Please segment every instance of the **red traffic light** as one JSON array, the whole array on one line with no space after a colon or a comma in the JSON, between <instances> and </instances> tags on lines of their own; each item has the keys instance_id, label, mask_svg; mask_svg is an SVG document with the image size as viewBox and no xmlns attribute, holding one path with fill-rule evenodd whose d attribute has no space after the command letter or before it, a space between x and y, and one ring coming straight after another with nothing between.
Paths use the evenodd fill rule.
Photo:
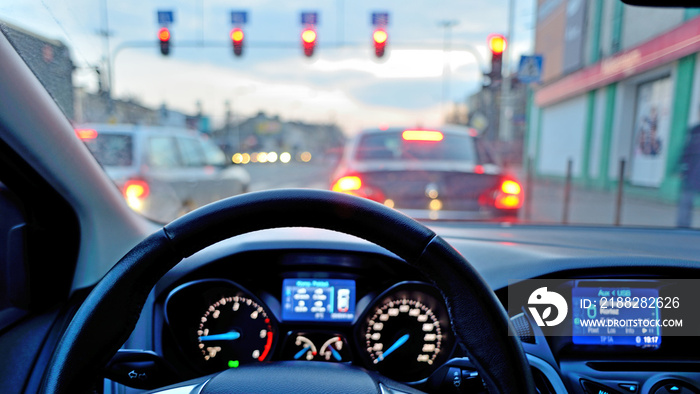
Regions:
<instances>
[{"instance_id":1,"label":"red traffic light","mask_svg":"<svg viewBox=\"0 0 700 394\"><path fill-rule=\"evenodd\" d=\"M242 42L244 37L244 33L243 33L242 29L238 28L234 28L231 32L231 34L230 35L233 42Z\"/></svg>"},{"instance_id":2,"label":"red traffic light","mask_svg":"<svg viewBox=\"0 0 700 394\"><path fill-rule=\"evenodd\" d=\"M234 54L236 56L242 56L244 33L241 28L235 28L231 30L230 36L232 41Z\"/></svg>"},{"instance_id":3,"label":"red traffic light","mask_svg":"<svg viewBox=\"0 0 700 394\"><path fill-rule=\"evenodd\" d=\"M376 57L380 58L384 56L385 51L386 43L388 39L388 34L383 28L379 28L374 31L373 36L373 40L375 49L375 53Z\"/></svg>"},{"instance_id":4,"label":"red traffic light","mask_svg":"<svg viewBox=\"0 0 700 394\"><path fill-rule=\"evenodd\" d=\"M313 28L307 27L302 31L301 35L304 52L305 56L309 57L313 55L315 45L317 36L316 32Z\"/></svg>"},{"instance_id":5,"label":"red traffic light","mask_svg":"<svg viewBox=\"0 0 700 394\"><path fill-rule=\"evenodd\" d=\"M159 28L158 37L161 42L166 42L170 40L170 34L171 36L169 29L165 27L162 27L160 30Z\"/></svg>"},{"instance_id":6,"label":"red traffic light","mask_svg":"<svg viewBox=\"0 0 700 394\"><path fill-rule=\"evenodd\" d=\"M166 27L161 27L158 32L158 38L160 42L160 50L162 55L168 55L170 51L169 45L171 36L171 34L168 28Z\"/></svg>"},{"instance_id":7,"label":"red traffic light","mask_svg":"<svg viewBox=\"0 0 700 394\"><path fill-rule=\"evenodd\" d=\"M504 36L499 34L492 34L487 37L488 46L490 50L493 54L501 54L505 51L507 44L506 40Z\"/></svg>"}]
</instances>

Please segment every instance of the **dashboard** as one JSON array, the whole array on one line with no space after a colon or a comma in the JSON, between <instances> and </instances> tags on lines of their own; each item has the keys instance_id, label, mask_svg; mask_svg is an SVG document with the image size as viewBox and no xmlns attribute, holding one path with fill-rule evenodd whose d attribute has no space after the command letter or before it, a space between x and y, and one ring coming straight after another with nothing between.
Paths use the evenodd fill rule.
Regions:
<instances>
[{"instance_id":1,"label":"dashboard","mask_svg":"<svg viewBox=\"0 0 700 394\"><path fill-rule=\"evenodd\" d=\"M483 386L465 348L455 339L441 294L426 278L388 251L357 238L323 230L301 229L280 229L248 234L216 244L186 259L167 274L154 289L143 319L124 348L151 349L165 359L183 380L249 364L291 360L332 363L347 363L373 371L428 392L482 392ZM663 232L618 229L606 235L599 229L574 228L564 234L556 228L523 228L487 225L456 229L448 224L436 230L470 261L492 287L507 310L520 337L540 393L697 393L700 381L700 342L697 335L668 336L664 330L632 331L625 337L583 332L576 321L596 303L595 313L615 309L615 304L604 305L607 292L642 299L670 298L668 308L630 308L624 317L635 318L642 312L665 318L674 312L672 295L681 294L667 281L672 278L700 278L695 254L677 233L672 238L681 245L664 244ZM557 334L545 336L530 312L528 298L514 297L518 290L530 294L526 282L545 280L572 305L588 305L584 312L571 310ZM694 312L692 302L685 294L680 304ZM633 254L627 247L632 244L641 245ZM660 246L652 249L646 242L658 242ZM591 238L602 240L591 248Z\"/></svg>"},{"instance_id":2,"label":"dashboard","mask_svg":"<svg viewBox=\"0 0 700 394\"><path fill-rule=\"evenodd\" d=\"M161 330L162 350L167 360L176 360L178 369L193 377L253 363L273 361L311 361L352 364L376 371L395 380L417 384L425 381L452 356L465 356L457 349L449 317L440 293L417 272L395 259L374 254L321 251L286 250L250 252L224 258L196 270L167 288L159 295L157 306L164 318Z\"/></svg>"}]
</instances>

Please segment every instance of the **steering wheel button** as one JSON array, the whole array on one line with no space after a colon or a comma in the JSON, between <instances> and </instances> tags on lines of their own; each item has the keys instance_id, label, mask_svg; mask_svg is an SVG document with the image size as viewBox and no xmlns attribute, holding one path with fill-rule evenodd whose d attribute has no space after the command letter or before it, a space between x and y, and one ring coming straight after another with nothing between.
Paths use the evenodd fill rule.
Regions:
<instances>
[{"instance_id":1,"label":"steering wheel button","mask_svg":"<svg viewBox=\"0 0 700 394\"><path fill-rule=\"evenodd\" d=\"M459 368L450 367L447 374L446 379L452 380L451 381L453 386L457 388L461 386L462 381L461 376L461 372Z\"/></svg>"}]
</instances>

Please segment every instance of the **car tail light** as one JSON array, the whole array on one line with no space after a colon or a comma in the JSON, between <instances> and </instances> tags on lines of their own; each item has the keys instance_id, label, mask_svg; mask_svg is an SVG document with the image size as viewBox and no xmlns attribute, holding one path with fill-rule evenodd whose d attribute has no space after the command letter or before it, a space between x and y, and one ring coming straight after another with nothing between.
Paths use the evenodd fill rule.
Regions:
<instances>
[{"instance_id":1,"label":"car tail light","mask_svg":"<svg viewBox=\"0 0 700 394\"><path fill-rule=\"evenodd\" d=\"M362 182L360 178L356 176L346 176L337 180L333 186L332 191L342 192L346 192L359 190L362 186Z\"/></svg>"},{"instance_id":2,"label":"car tail light","mask_svg":"<svg viewBox=\"0 0 700 394\"><path fill-rule=\"evenodd\" d=\"M349 175L347 176L343 176L333 183L332 191L345 193L360 197L367 198L379 202L384 202L385 198L384 193L378 188L364 184L360 176L354 175Z\"/></svg>"},{"instance_id":3,"label":"car tail light","mask_svg":"<svg viewBox=\"0 0 700 394\"><path fill-rule=\"evenodd\" d=\"M440 131L432 130L405 130L402 134L403 140L408 141L426 141L435 142L442 141L444 137Z\"/></svg>"},{"instance_id":4,"label":"car tail light","mask_svg":"<svg viewBox=\"0 0 700 394\"><path fill-rule=\"evenodd\" d=\"M521 185L515 180L506 178L501 182L500 189L496 191L494 203L495 207L499 209L517 209L521 207L523 203L523 194Z\"/></svg>"},{"instance_id":5,"label":"car tail light","mask_svg":"<svg viewBox=\"0 0 700 394\"><path fill-rule=\"evenodd\" d=\"M98 135L97 131L93 129L76 129L75 131L77 136L82 140L88 140L95 139Z\"/></svg>"},{"instance_id":6,"label":"car tail light","mask_svg":"<svg viewBox=\"0 0 700 394\"><path fill-rule=\"evenodd\" d=\"M150 193L150 189L148 183L142 180L129 180L124 183L123 189L123 193L128 205L133 209L137 211L141 210L143 206L143 201Z\"/></svg>"}]
</instances>

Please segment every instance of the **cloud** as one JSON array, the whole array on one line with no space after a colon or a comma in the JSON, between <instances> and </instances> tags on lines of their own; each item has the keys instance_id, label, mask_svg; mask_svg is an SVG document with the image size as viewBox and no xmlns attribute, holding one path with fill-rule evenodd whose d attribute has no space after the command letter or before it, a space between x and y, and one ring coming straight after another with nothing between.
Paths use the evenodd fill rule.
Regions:
<instances>
[{"instance_id":1,"label":"cloud","mask_svg":"<svg viewBox=\"0 0 700 394\"><path fill-rule=\"evenodd\" d=\"M424 0L341 0L331 1L305 0L241 0L233 4L226 0L208 0L204 2L157 0L108 0L110 38L114 67L115 92L118 97L135 97L152 107L164 103L187 112L193 112L197 101L202 101L205 111L217 120L223 119L224 101L232 100L235 114L251 115L261 110L294 119L328 121L335 118L346 131L382 123L402 124L422 122L427 125L439 122L443 90L444 40L446 32L438 23L445 20L459 20L451 31L448 100L460 100L480 87L481 71L489 68L485 39L491 32L506 32L507 0L443 0L439 2ZM69 0L57 3L28 0L0 5L0 15L41 34L60 39L71 46L75 63L81 68L73 75L77 83L90 89L96 88L96 74L87 67L100 64L103 54L102 40L96 33L102 26L100 4L89 0ZM301 28L299 13L303 10L317 10L320 17L318 47L312 60L303 57L299 36ZM387 56L380 60L373 58L370 17L372 11L388 11L390 15ZM164 58L158 54L156 12L160 9L172 9L176 14L172 29L173 43L171 56ZM234 57L228 36L231 26L229 12L234 9L248 11L249 22L245 27L246 38L243 58ZM521 14L529 9L518 2L514 59L530 48L530 32L523 25ZM472 52L478 53L483 63L478 65ZM207 47L196 47L203 38Z\"/></svg>"}]
</instances>

